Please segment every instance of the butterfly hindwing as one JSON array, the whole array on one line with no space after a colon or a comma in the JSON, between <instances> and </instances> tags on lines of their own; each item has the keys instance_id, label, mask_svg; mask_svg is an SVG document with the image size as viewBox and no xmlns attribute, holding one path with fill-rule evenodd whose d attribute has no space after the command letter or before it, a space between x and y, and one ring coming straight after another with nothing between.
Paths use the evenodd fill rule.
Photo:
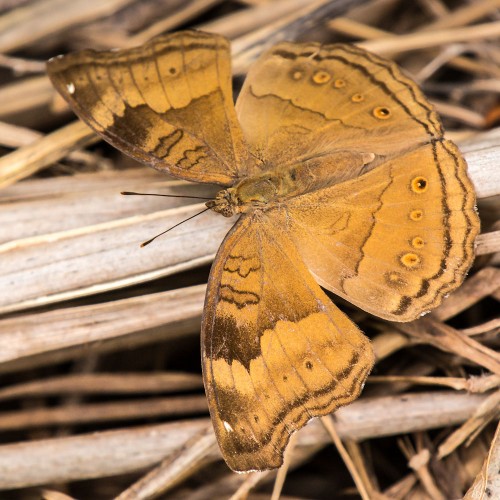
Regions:
<instances>
[{"instance_id":1,"label":"butterfly hindwing","mask_svg":"<svg viewBox=\"0 0 500 500\"><path fill-rule=\"evenodd\" d=\"M479 228L479 220L475 210L475 199L472 186L466 172L466 164L454 144L449 141L436 141L393 159L358 178L294 198L287 203L288 222L286 222L290 236L320 284L374 315L395 321L409 321L437 306L445 296L462 282L474 256L474 241Z\"/></svg>"},{"instance_id":2,"label":"butterfly hindwing","mask_svg":"<svg viewBox=\"0 0 500 500\"><path fill-rule=\"evenodd\" d=\"M357 163L340 163L330 156L339 152L365 153L373 157L363 171L375 168L384 160L398 155L419 145L442 137L442 129L438 116L413 81L404 76L395 64L355 46L343 44L322 45L315 43L299 44L284 42L275 46L259 58L250 70L237 101L236 110L246 139L255 156L263 158L266 165L283 165L313 161L319 168L330 171L331 179L337 182L358 176L361 172Z\"/></svg>"},{"instance_id":3,"label":"butterfly hindwing","mask_svg":"<svg viewBox=\"0 0 500 500\"><path fill-rule=\"evenodd\" d=\"M290 433L300 428L312 417L326 414L354 400L359 394L373 363L373 351L367 339L351 321L333 305L308 272L287 235L276 226L273 213L243 217L228 235L220 249L211 272L207 294L202 329L202 349L204 377L211 415L223 456L231 468L238 471L269 469L280 466Z\"/></svg>"},{"instance_id":4,"label":"butterfly hindwing","mask_svg":"<svg viewBox=\"0 0 500 500\"><path fill-rule=\"evenodd\" d=\"M479 228L473 187L467 176L465 162L454 144L443 139L443 131L437 114L414 82L402 74L395 64L351 45L296 44L285 42L275 46L260 58L249 72L236 106L245 137L254 154L263 158L265 164L280 166L289 172L301 172L299 177L307 180L300 194L296 192L283 203L288 215L278 224L287 228L300 253L320 284L373 314L390 320L409 321L438 305L444 296L460 284L472 262L474 240Z\"/></svg>"}]
</instances>

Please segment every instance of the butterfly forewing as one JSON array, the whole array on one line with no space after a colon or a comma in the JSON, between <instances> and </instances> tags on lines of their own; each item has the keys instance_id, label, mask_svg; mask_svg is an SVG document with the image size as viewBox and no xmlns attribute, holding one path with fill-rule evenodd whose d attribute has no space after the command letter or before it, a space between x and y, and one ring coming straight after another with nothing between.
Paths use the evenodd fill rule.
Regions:
<instances>
[{"instance_id":1,"label":"butterfly forewing","mask_svg":"<svg viewBox=\"0 0 500 500\"><path fill-rule=\"evenodd\" d=\"M232 98L229 46L227 40L220 36L191 31L157 37L140 48L120 51L95 51L89 50L52 59L48 64L48 73L53 83L81 118L113 145L142 162L181 178L195 181L231 185L251 168L239 125L236 118Z\"/></svg>"},{"instance_id":2,"label":"butterfly forewing","mask_svg":"<svg viewBox=\"0 0 500 500\"><path fill-rule=\"evenodd\" d=\"M354 400L359 394L373 363L373 352L368 340L350 320L333 305L311 276L284 230L280 229L272 213L268 216L245 216L229 233L219 251L210 276L202 329L202 347L204 375L211 414L224 458L231 468L238 471L259 470L277 467L282 464L284 449L292 432L300 428L312 417L326 414Z\"/></svg>"}]
</instances>

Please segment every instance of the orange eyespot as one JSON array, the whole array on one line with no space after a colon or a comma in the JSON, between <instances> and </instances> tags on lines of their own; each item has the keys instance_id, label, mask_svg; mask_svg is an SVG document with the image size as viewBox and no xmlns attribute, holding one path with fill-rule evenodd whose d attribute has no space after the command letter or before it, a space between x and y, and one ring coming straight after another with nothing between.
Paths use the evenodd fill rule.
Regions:
<instances>
[{"instance_id":1,"label":"orange eyespot","mask_svg":"<svg viewBox=\"0 0 500 500\"><path fill-rule=\"evenodd\" d=\"M417 249L423 248L425 244L425 242L423 239L423 238L416 236L418 237L414 237L411 241L411 246Z\"/></svg>"},{"instance_id":2,"label":"orange eyespot","mask_svg":"<svg viewBox=\"0 0 500 500\"><path fill-rule=\"evenodd\" d=\"M372 112L374 117L384 120L390 118L391 114L391 112L389 108L385 107L378 107L372 110Z\"/></svg>"},{"instance_id":3,"label":"orange eyespot","mask_svg":"<svg viewBox=\"0 0 500 500\"><path fill-rule=\"evenodd\" d=\"M418 221L422 219L423 217L423 211L421 210L412 210L409 214L409 218L414 221Z\"/></svg>"},{"instance_id":4,"label":"orange eyespot","mask_svg":"<svg viewBox=\"0 0 500 500\"><path fill-rule=\"evenodd\" d=\"M321 85L326 83L331 79L331 75L327 72L323 70L319 70L314 74L312 78L315 83Z\"/></svg>"},{"instance_id":5,"label":"orange eyespot","mask_svg":"<svg viewBox=\"0 0 500 500\"><path fill-rule=\"evenodd\" d=\"M364 101L364 96L362 94L356 93L351 96L351 101L356 103Z\"/></svg>"},{"instance_id":6,"label":"orange eyespot","mask_svg":"<svg viewBox=\"0 0 500 500\"><path fill-rule=\"evenodd\" d=\"M411 189L416 193L422 193L426 191L428 187L428 182L426 178L422 177L415 177L411 182Z\"/></svg>"},{"instance_id":7,"label":"orange eyespot","mask_svg":"<svg viewBox=\"0 0 500 500\"><path fill-rule=\"evenodd\" d=\"M298 70L294 70L293 72L292 70L291 76L293 80L300 80L303 76L304 75L302 71Z\"/></svg>"},{"instance_id":8,"label":"orange eyespot","mask_svg":"<svg viewBox=\"0 0 500 500\"><path fill-rule=\"evenodd\" d=\"M413 253L406 253L400 257L400 261L405 267L410 268L414 268L419 265L421 261L419 256L417 254Z\"/></svg>"},{"instance_id":9,"label":"orange eyespot","mask_svg":"<svg viewBox=\"0 0 500 500\"><path fill-rule=\"evenodd\" d=\"M401 287L406 285L406 281L404 279L399 273L395 272L389 272L385 274L386 283L387 282L389 286L396 287L396 288Z\"/></svg>"},{"instance_id":10,"label":"orange eyespot","mask_svg":"<svg viewBox=\"0 0 500 500\"><path fill-rule=\"evenodd\" d=\"M337 88L341 88L345 87L346 83L343 79L336 79L333 84L334 87Z\"/></svg>"}]
</instances>

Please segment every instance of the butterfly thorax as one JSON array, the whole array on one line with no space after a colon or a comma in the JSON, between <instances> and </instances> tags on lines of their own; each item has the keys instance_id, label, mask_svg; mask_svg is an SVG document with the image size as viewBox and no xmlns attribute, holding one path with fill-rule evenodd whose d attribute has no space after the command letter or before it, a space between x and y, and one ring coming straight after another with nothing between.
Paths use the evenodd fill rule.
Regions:
<instances>
[{"instance_id":1,"label":"butterfly thorax","mask_svg":"<svg viewBox=\"0 0 500 500\"><path fill-rule=\"evenodd\" d=\"M226 217L240 213L244 213L256 209L268 209L287 198L298 194L305 191L306 186L300 173L300 169L296 169L277 170L246 178L237 182L234 186L220 191L216 196L214 200L207 202L206 206Z\"/></svg>"}]
</instances>

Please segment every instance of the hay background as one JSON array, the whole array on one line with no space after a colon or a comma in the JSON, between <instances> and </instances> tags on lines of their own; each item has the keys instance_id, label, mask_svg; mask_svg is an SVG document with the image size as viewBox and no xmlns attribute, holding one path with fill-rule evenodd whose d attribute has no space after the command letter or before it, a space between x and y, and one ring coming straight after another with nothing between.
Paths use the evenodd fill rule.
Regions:
<instances>
[{"instance_id":1,"label":"hay background","mask_svg":"<svg viewBox=\"0 0 500 500\"><path fill-rule=\"evenodd\" d=\"M120 190L213 194L213 189L170 179L132 161L101 141L73 116L46 78L44 60L59 53L86 47L102 48L134 46L164 31L194 27L224 34L232 39L236 91L250 63L265 48L281 39L353 42L396 61L417 80L441 114L450 138L458 142L466 156L477 191L482 227L475 264L464 286L431 315L410 324L390 324L343 303L339 304L372 339L379 360L360 400L335 414L334 431L342 440L359 493L325 426L318 419L297 434L281 498L366 498L435 499L462 498L500 497L500 437L495 432L500 406L499 311L500 189L500 1L386 0L147 0L0 0L0 251L0 498L25 499L246 498L268 498L274 487L276 495L284 478L272 472L236 476L221 462L210 427L200 374L199 331L205 285L211 261L229 222L208 212L141 251L138 244L200 209L188 200L119 196Z\"/></svg>"}]
</instances>

